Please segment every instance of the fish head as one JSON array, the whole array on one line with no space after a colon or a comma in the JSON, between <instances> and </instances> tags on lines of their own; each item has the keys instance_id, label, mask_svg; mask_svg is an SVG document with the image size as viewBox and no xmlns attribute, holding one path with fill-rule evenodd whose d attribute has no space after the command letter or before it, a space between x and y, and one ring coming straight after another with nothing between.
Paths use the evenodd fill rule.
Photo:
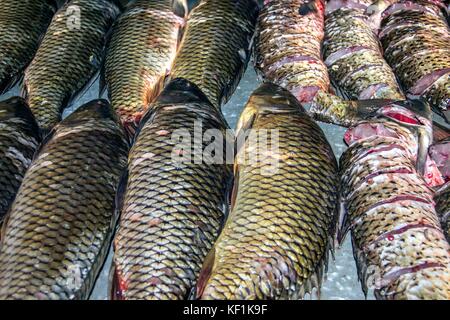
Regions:
<instances>
[{"instance_id":1,"label":"fish head","mask_svg":"<svg viewBox=\"0 0 450 320\"><path fill-rule=\"evenodd\" d=\"M26 101L21 97L16 96L0 102L0 122L7 121L11 119L18 119L23 120L23 122L27 124L27 126L30 130L38 135L39 131L38 125L33 114L30 109Z\"/></svg>"},{"instance_id":2,"label":"fish head","mask_svg":"<svg viewBox=\"0 0 450 320\"><path fill-rule=\"evenodd\" d=\"M0 121L6 119L17 117L22 118L34 118L28 105L25 100L21 97L16 96L0 102Z\"/></svg>"},{"instance_id":3,"label":"fish head","mask_svg":"<svg viewBox=\"0 0 450 320\"><path fill-rule=\"evenodd\" d=\"M107 100L101 99L97 99L89 102L85 104L79 108L65 119L62 121L66 124L73 123L78 123L87 120L92 119L101 121L104 120L111 120L117 123L118 119L116 114Z\"/></svg>"},{"instance_id":4,"label":"fish head","mask_svg":"<svg viewBox=\"0 0 450 320\"><path fill-rule=\"evenodd\" d=\"M260 111L264 110L273 112L280 111L280 112L284 110L289 111L295 110L305 112L304 108L302 106L295 97L287 90L273 83L269 82L264 82L261 86L254 91L249 100L250 104L257 105ZM268 110L265 106L271 106Z\"/></svg>"},{"instance_id":5,"label":"fish head","mask_svg":"<svg viewBox=\"0 0 450 320\"><path fill-rule=\"evenodd\" d=\"M194 102L201 102L211 104L206 96L196 84L186 79L182 78L177 78L170 81L162 92L159 96L157 100L157 104L175 104L182 103L186 104ZM214 108L212 104L210 108Z\"/></svg>"}]
</instances>

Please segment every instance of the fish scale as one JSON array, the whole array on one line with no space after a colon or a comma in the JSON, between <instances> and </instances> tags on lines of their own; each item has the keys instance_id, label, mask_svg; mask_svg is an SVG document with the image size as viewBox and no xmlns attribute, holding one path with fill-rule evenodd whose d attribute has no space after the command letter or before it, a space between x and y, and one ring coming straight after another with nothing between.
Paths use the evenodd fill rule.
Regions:
<instances>
[{"instance_id":1,"label":"fish scale","mask_svg":"<svg viewBox=\"0 0 450 320\"><path fill-rule=\"evenodd\" d=\"M74 0L65 4L54 17L32 62L25 71L24 86L24 91L31 109L42 131L47 132L60 121L62 111L71 101L87 84L100 68L103 58L103 53L108 31L119 12L116 6L106 0L93 1L85 0ZM78 8L80 16L77 24L74 8Z\"/></svg>"},{"instance_id":2,"label":"fish scale","mask_svg":"<svg viewBox=\"0 0 450 320\"><path fill-rule=\"evenodd\" d=\"M252 42L258 10L258 4L253 0L202 0L192 11L189 15L182 42L170 75L172 79L183 78L195 83L201 89L216 108L220 108L229 99L236 88L248 63L251 53Z\"/></svg>"},{"instance_id":3,"label":"fish scale","mask_svg":"<svg viewBox=\"0 0 450 320\"><path fill-rule=\"evenodd\" d=\"M0 103L0 165L1 169L0 174L0 222L2 221L15 197L27 168L30 164L36 149L40 140L40 136L37 125L25 101L19 97L13 97Z\"/></svg>"},{"instance_id":4,"label":"fish scale","mask_svg":"<svg viewBox=\"0 0 450 320\"><path fill-rule=\"evenodd\" d=\"M444 230L447 239L450 243L450 184L447 184L437 193L435 198L436 202L436 209L440 217L443 230Z\"/></svg>"},{"instance_id":5,"label":"fish scale","mask_svg":"<svg viewBox=\"0 0 450 320\"><path fill-rule=\"evenodd\" d=\"M321 43L323 39L324 11L325 3L321 0L312 1L294 0L287 1L269 1L265 2L258 19L255 46L255 67L262 77L289 90L302 102L310 102L318 91L329 91L329 82L327 70L321 59Z\"/></svg>"},{"instance_id":6,"label":"fish scale","mask_svg":"<svg viewBox=\"0 0 450 320\"><path fill-rule=\"evenodd\" d=\"M183 79L176 79L169 83L157 100L153 103L144 119L129 157L127 190L124 196L120 225L114 241L114 266L113 299L167 299L174 300L187 298L194 287L203 261L218 235L224 219L227 200L226 196L232 169L225 163L206 163L195 157L186 162L174 161L171 153L179 148L171 137L179 130L186 130L204 150L209 143L195 137L195 123L201 122L201 138L208 129L217 129L225 138L226 123L219 111L210 104L204 94L192 83ZM225 152L224 146L216 145L219 150Z\"/></svg>"},{"instance_id":7,"label":"fish scale","mask_svg":"<svg viewBox=\"0 0 450 320\"><path fill-rule=\"evenodd\" d=\"M140 117L145 111L149 104L159 93L162 89L166 76L170 71L177 51L185 16L187 5L184 0L159 0L155 1L139 0L129 5L113 26L111 39L107 48L104 77L113 108L118 112L125 124L138 125Z\"/></svg>"},{"instance_id":8,"label":"fish scale","mask_svg":"<svg viewBox=\"0 0 450 320\"><path fill-rule=\"evenodd\" d=\"M108 103L100 99L81 107L58 125L49 135L27 171L7 219L2 239L0 255L0 299L87 299L106 256L116 220L114 200L122 171L125 167L128 146L125 135Z\"/></svg>"},{"instance_id":9,"label":"fish scale","mask_svg":"<svg viewBox=\"0 0 450 320\"><path fill-rule=\"evenodd\" d=\"M332 241L336 209L337 183L337 167L333 153L321 130L306 114L293 95L280 87L266 83L254 92L246 106L239 121L238 136L248 129L257 130L279 130L279 152L266 150L255 146L256 140L252 143L247 140L238 152L235 164L235 187L231 211L223 230L216 243L206 259L197 289L198 295L203 299L296 299L303 298L305 292L311 292L312 287L319 289L323 270ZM272 168L272 156L281 161L276 168ZM250 160L251 153L257 162L243 163L243 159Z\"/></svg>"},{"instance_id":10,"label":"fish scale","mask_svg":"<svg viewBox=\"0 0 450 320\"><path fill-rule=\"evenodd\" d=\"M361 9L349 8L340 8L326 16L325 26L324 57L333 82L345 98L352 100L381 98L386 99L404 99L404 95L401 91L393 72L383 57L378 40L368 24L367 17Z\"/></svg>"},{"instance_id":11,"label":"fish scale","mask_svg":"<svg viewBox=\"0 0 450 320\"><path fill-rule=\"evenodd\" d=\"M40 0L28 1L6 0L2 2L0 10L0 28L1 32L0 43L0 93L5 92L14 85L16 81L20 79L23 71L31 61L48 26L56 9L52 1L44 1Z\"/></svg>"},{"instance_id":12,"label":"fish scale","mask_svg":"<svg viewBox=\"0 0 450 320\"><path fill-rule=\"evenodd\" d=\"M385 58L395 71L405 90L412 97L423 97L431 106L433 111L441 115L448 121L449 119L448 108L450 104L450 58L447 39L450 35L450 30L438 4L430 1L421 1L417 4L410 1L402 0L389 7L383 16L381 24L380 39L385 51Z\"/></svg>"},{"instance_id":13,"label":"fish scale","mask_svg":"<svg viewBox=\"0 0 450 320\"><path fill-rule=\"evenodd\" d=\"M412 144L419 144L419 139L414 143L413 126L419 126L381 118L373 120L360 122L346 133L346 141L350 146L341 158L340 164L341 182L341 197L345 210L338 238L341 242L347 231L351 230L354 255L358 269L358 275L365 293L369 288L374 289L376 299L446 299L450 298L449 275L448 271L450 264L449 246L444 236L434 206L433 197L434 193L426 184L415 168L417 154L410 149ZM379 131L369 134L363 130L374 128L377 123ZM396 135L391 135L381 126L387 126ZM370 168L374 176L368 176L366 168ZM398 115L405 115L401 108L397 108Z\"/></svg>"}]
</instances>

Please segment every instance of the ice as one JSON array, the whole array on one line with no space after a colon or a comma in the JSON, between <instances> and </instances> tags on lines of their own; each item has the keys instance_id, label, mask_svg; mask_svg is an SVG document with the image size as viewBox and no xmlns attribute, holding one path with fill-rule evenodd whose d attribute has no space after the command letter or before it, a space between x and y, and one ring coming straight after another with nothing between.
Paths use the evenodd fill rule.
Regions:
<instances>
[{"instance_id":1,"label":"ice","mask_svg":"<svg viewBox=\"0 0 450 320\"><path fill-rule=\"evenodd\" d=\"M330 299L365 299L357 278L357 273L349 236L340 249L336 247L335 260L330 257L327 275L321 289L321 299L325 300ZM235 128L238 119L241 111L253 90L257 88L261 82L258 78L251 64L239 84L236 91L230 100L223 108L223 112L231 128ZM100 273L93 291L91 295L91 299L98 300L106 300L109 296L109 273L111 266L112 256L111 249L108 257ZM333 125L325 124L319 124L324 131L333 149L338 159L346 147L343 140L344 129ZM89 89L83 94L68 108L64 112L64 117L72 112L81 105L99 97L99 81L95 81ZM1 97L0 101L9 97L20 94L20 88L17 86ZM312 299L316 299L316 295L312 294Z\"/></svg>"}]
</instances>

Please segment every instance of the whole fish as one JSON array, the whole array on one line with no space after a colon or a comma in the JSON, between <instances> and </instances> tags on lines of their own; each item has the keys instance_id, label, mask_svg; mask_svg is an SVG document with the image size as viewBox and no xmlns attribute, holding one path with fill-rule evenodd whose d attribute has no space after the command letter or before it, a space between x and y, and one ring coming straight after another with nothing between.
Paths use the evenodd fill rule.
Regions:
<instances>
[{"instance_id":1,"label":"whole fish","mask_svg":"<svg viewBox=\"0 0 450 320\"><path fill-rule=\"evenodd\" d=\"M401 0L394 4L384 11L379 35L385 51L385 57L397 75L408 95L412 97L422 97L429 103L434 111L442 116L448 123L450 118L449 110L450 102L450 50L448 46L450 39L450 30L447 24L438 1L415 1Z\"/></svg>"},{"instance_id":2,"label":"whole fish","mask_svg":"<svg viewBox=\"0 0 450 320\"><path fill-rule=\"evenodd\" d=\"M375 296L379 299L450 299L450 247L444 236L434 207L433 192L416 170L414 164L419 156L414 150L420 142L412 133L417 127L430 125L420 122L420 118L413 119L408 111L400 108L391 111L390 118L377 118L359 123L344 135L349 148L340 159L341 177L341 199L345 211L338 239L341 241L347 230L351 230L354 254L358 268L358 274L365 293L371 288L375 290Z\"/></svg>"},{"instance_id":3,"label":"whole fish","mask_svg":"<svg viewBox=\"0 0 450 320\"><path fill-rule=\"evenodd\" d=\"M216 108L220 108L232 95L248 63L250 56L254 31L259 8L255 0L202 0L190 13L178 55L171 73L171 79L184 78L194 83L201 89Z\"/></svg>"},{"instance_id":4,"label":"whole fish","mask_svg":"<svg viewBox=\"0 0 450 320\"><path fill-rule=\"evenodd\" d=\"M324 267L327 262L328 250L332 249L337 209L337 164L331 148L319 126L311 120L294 96L283 88L267 82L257 89L250 98L238 123L238 152L235 162L235 181L232 200L232 209L222 232L206 260L199 280L197 294L202 299L300 299L315 286L319 291ZM241 145L239 140L248 135Z\"/></svg>"},{"instance_id":5,"label":"whole fish","mask_svg":"<svg viewBox=\"0 0 450 320\"><path fill-rule=\"evenodd\" d=\"M222 142L226 133L227 125L219 110L215 109L196 85L184 79L176 79L170 82L155 102L149 108L139 130L128 161L128 182L123 202L120 224L114 243L113 280L112 295L114 299L180 300L188 298L195 286L202 263L218 235L224 220L231 175L231 168L225 161L225 147ZM213 144L206 136L214 131L219 135ZM208 148L215 150L215 159L206 158ZM178 142L180 136L187 140Z\"/></svg>"},{"instance_id":6,"label":"whole fish","mask_svg":"<svg viewBox=\"0 0 450 320\"><path fill-rule=\"evenodd\" d=\"M56 9L52 0L45 1L41 0L20 1L14 0L5 0L1 2L0 11L0 94L4 93L16 83L22 76L22 72L31 61L48 26Z\"/></svg>"},{"instance_id":7,"label":"whole fish","mask_svg":"<svg viewBox=\"0 0 450 320\"><path fill-rule=\"evenodd\" d=\"M108 31L118 13L118 7L106 0L93 1L89 0L72 0L63 6L54 17L33 60L25 72L24 91L31 109L40 127L44 133L48 131L61 120L61 112L98 71L102 63L104 46L106 41Z\"/></svg>"},{"instance_id":8,"label":"whole fish","mask_svg":"<svg viewBox=\"0 0 450 320\"><path fill-rule=\"evenodd\" d=\"M321 59L321 45L324 35L323 29L324 21L324 9L325 5L323 0L286 0L282 1L272 0L266 2L258 18L255 48L255 66L264 79L277 84L289 90L301 102L309 103L319 91L329 91L329 80L326 67Z\"/></svg>"},{"instance_id":9,"label":"whole fish","mask_svg":"<svg viewBox=\"0 0 450 320\"><path fill-rule=\"evenodd\" d=\"M19 97L14 97L7 100L0 102L0 199L0 225L11 204L22 181L24 175L32 159L39 142L40 136L37 125L31 112L25 101Z\"/></svg>"},{"instance_id":10,"label":"whole fish","mask_svg":"<svg viewBox=\"0 0 450 320\"><path fill-rule=\"evenodd\" d=\"M390 67L386 62L383 57L378 40L369 26L363 10L344 7L336 10L326 16L325 27L324 54L325 62L334 85L345 98L353 100L380 99L392 99L399 100L405 98Z\"/></svg>"},{"instance_id":11,"label":"whole fish","mask_svg":"<svg viewBox=\"0 0 450 320\"><path fill-rule=\"evenodd\" d=\"M125 135L110 105L105 100L94 100L80 108L60 123L46 137L44 142L26 173L10 212L2 239L0 255L0 299L87 299L107 253L117 217L115 210L115 195L122 172L126 165L128 144Z\"/></svg>"},{"instance_id":12,"label":"whole fish","mask_svg":"<svg viewBox=\"0 0 450 320\"><path fill-rule=\"evenodd\" d=\"M158 0L154 1L138 0L127 7L125 12L120 16L113 26L111 39L107 47L107 53L105 61L105 80L112 106L119 114L126 127L133 131L149 104L159 93L162 89L166 75L170 72L177 50L185 17L187 13L187 4L185 0Z\"/></svg>"}]
</instances>

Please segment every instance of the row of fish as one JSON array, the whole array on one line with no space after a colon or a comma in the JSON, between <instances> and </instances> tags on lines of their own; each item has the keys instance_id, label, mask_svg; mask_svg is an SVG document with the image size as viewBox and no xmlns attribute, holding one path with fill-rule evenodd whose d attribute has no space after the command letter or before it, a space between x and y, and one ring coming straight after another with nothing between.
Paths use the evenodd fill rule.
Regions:
<instances>
[{"instance_id":1,"label":"row of fish","mask_svg":"<svg viewBox=\"0 0 450 320\"><path fill-rule=\"evenodd\" d=\"M314 287L319 287L333 239L337 209L337 163L321 129L310 118L290 93L272 84L264 84L251 97L241 119L240 134L249 129L279 130L279 150L275 153L262 147L257 150L257 164L236 164L231 213L227 218L228 195L231 191L232 168L225 160L221 163L176 162L172 157L176 143L171 134L182 128L195 137L195 123L202 119L203 133L213 128L226 135L227 125L223 117L196 85L184 79L176 79L170 83L144 116L128 159L127 175L121 179L121 171L125 169L128 146L124 131L106 101L95 100L80 108L55 127L36 153L8 215L3 233L0 257L0 299L86 299L106 254L111 236L120 213L120 222L114 242L113 297L117 299L182 299L196 296L203 299L262 298L301 298ZM280 163L276 176L264 175L271 167L274 159ZM247 154L254 146L248 138L239 153ZM22 106L23 101L13 98L2 106ZM10 119L20 119L23 115L13 114ZM201 139L202 149L210 143ZM215 147L226 149L218 140ZM190 147L178 154L191 153Z\"/></svg>"},{"instance_id":2,"label":"row of fish","mask_svg":"<svg viewBox=\"0 0 450 320\"><path fill-rule=\"evenodd\" d=\"M322 131L310 118L293 95L274 84L265 83L252 94L239 121L237 139L249 129L278 131L278 150L266 149L247 137L235 159L257 152L256 163L235 162L233 191L229 188L232 174L230 165L225 161L211 164L175 161L173 155L193 154L192 145L180 150L171 135L179 129L187 130L194 138L196 122L202 120L202 134L213 128L226 135L227 126L222 116L195 84L183 79L176 79L171 82L149 109L143 119L126 165L128 146L125 133L107 102L98 100L85 105L57 125L37 152L25 176L2 233L2 246L0 256L0 298L64 299L87 298L106 253L117 219L119 224L114 243L113 298L120 299L296 299L301 298L315 287L319 290L329 251L333 248L337 220L338 176L337 163ZM341 199L346 209L338 239L350 228L362 283L375 289L379 298L426 299L449 298L449 250L434 207L433 193L418 172L422 149L419 126L430 126L430 121L412 112L400 102L383 107L375 119L363 121L348 131L345 138L350 147L341 159ZM437 195L437 208L443 227L448 228L448 183ZM448 139L429 149L434 158L450 154ZM442 172L448 175L448 161L438 162ZM8 106L23 106L23 101L13 97ZM215 141L215 149L227 149L226 144ZM11 117L19 120L28 114L24 111ZM227 208L229 192L231 196L230 215ZM127 173L121 180L121 172L127 167ZM208 145L201 137L202 149Z\"/></svg>"},{"instance_id":3,"label":"row of fish","mask_svg":"<svg viewBox=\"0 0 450 320\"><path fill-rule=\"evenodd\" d=\"M102 66L99 62L107 39L107 27L119 11L108 1L91 2L73 0L62 7L67 16L74 2L98 18L80 39L79 57L64 61L66 69L48 71L45 66L35 67L34 75L56 79L68 87L47 91L62 98L58 105L47 106L44 117L34 112L44 133L49 132L38 149L40 134L24 100L15 98L1 104L0 117L5 138L1 143L9 169L4 171L17 180L2 205L6 212L23 175L23 181L4 225L0 255L0 298L66 299L87 298L104 259L117 222L119 226L114 242L112 297L118 299L179 299L195 297L205 299L299 299L315 287L319 289L327 258L336 230L338 187L338 169L333 153L320 128L312 121L298 101L307 102L328 89L327 69L320 56L323 23L324 1L268 1L258 22L257 63L265 78L288 88L292 93L268 82L253 93L239 121L237 140L249 130L278 132L279 147L277 152L260 148L247 137L235 158L256 152L256 164L234 162L234 184L231 190L231 167L226 161L210 164L195 161L181 162L174 160L173 153L181 157L195 153L190 147L180 149L172 134L184 129L203 149L211 145L201 139L212 128L226 135L227 125L219 109L234 90L249 59L258 9L254 1L204 0L190 13L182 42L180 36L186 12L184 3L177 1L136 1L129 6L113 26L104 72L112 107L104 100L92 101L59 123L62 101L69 101ZM402 106L381 107L375 102L377 117L352 128L345 138L353 144L341 162L341 197L346 203L348 217L340 234L351 228L361 279L366 280L366 268L374 264L380 272L383 285L376 287L379 298L449 298L448 248L433 205L433 193L422 178L429 156L446 177L448 158L432 157L448 147L445 141L432 147L428 157L426 139L431 132L429 119L424 120L420 108L413 115ZM50 57L58 35L67 36L61 56L77 46L70 41L70 32L48 31L32 63L25 73L25 82L32 112L31 72L33 65ZM448 225L447 188L445 184L436 195L438 212L444 227ZM405 204L398 221L386 220L386 210L397 200ZM137 133L127 161L128 147L125 131ZM99 47L82 60L91 40ZM354 94L367 88L358 84L345 89ZM196 141L195 127L200 120L202 124L200 141ZM377 60L387 76L393 75L382 60ZM168 73L173 79L158 96ZM369 50L376 59L381 59L379 47ZM285 26L281 20L287 12L293 15ZM142 32L143 22L157 34ZM216 150L229 148L214 139ZM274 161L278 166L272 175L263 174L271 171ZM370 63L356 68L372 70ZM344 74L352 80L357 71ZM43 125L42 119L53 119L49 125ZM395 88L395 82L385 81L388 87ZM58 24L58 12L50 26ZM47 103L44 92L38 101ZM298 8L293 14L287 4ZM391 196L398 191L400 195L392 201ZM305 44L291 49L299 41ZM368 218L372 224L360 223Z\"/></svg>"},{"instance_id":4,"label":"row of fish","mask_svg":"<svg viewBox=\"0 0 450 320\"><path fill-rule=\"evenodd\" d=\"M1 13L5 24L3 61L7 63L0 71L2 87L7 88L20 76L20 72L31 62L25 73L24 92L41 128L47 133L61 118L61 112L88 83L98 71L102 68L102 87L108 88L109 97L127 127L134 132L146 107L161 91L167 75L186 78L198 84L217 108L228 100L239 79L237 71L242 72L249 58L257 5L254 1L202 1L189 17L181 44L182 30L186 22L187 6L184 0L135 1L130 3L113 25L120 11L111 1L73 0L65 3L51 20L54 9L53 1L18 5L16 1L7 1ZM408 94L425 97L436 111L445 116L448 105L449 73L446 59L448 55L446 44L450 33L438 1L424 1L410 5L407 0L395 1L380 0L370 6L372 1L348 1L332 0L326 4L326 22L324 0L266 1L258 20L255 59L256 67L265 79L287 88L302 102L310 102L319 93L316 103L321 109L311 111L319 116L334 105L347 104L327 94L329 87L328 70L337 90L347 99L403 98L394 75L382 57L378 39L368 26L375 15L383 19L379 36L385 50L385 56ZM23 37L27 32L23 27L36 19L33 37ZM207 52L198 44L199 40L210 48ZM218 57L224 57L229 63L218 63ZM214 28L222 33L203 33ZM323 40L324 63L321 59L321 45ZM216 80L204 82L205 75ZM52 90L43 91L43 83ZM209 20L202 19L207 13Z\"/></svg>"},{"instance_id":5,"label":"row of fish","mask_svg":"<svg viewBox=\"0 0 450 320\"><path fill-rule=\"evenodd\" d=\"M359 276L365 292L370 288L375 290L376 297L382 299L448 299L450 291L450 247L444 235L433 201L434 192L425 182L420 173L421 167L420 160L422 150L427 149L421 135L431 124L430 120L409 111L403 103L392 103L381 108L379 116L359 123L346 132L345 140L349 148L340 159L341 183L341 198L344 208L341 231L339 237L341 241L347 230L351 230L354 255L357 262Z\"/></svg>"},{"instance_id":6,"label":"row of fish","mask_svg":"<svg viewBox=\"0 0 450 320\"><path fill-rule=\"evenodd\" d=\"M327 5L325 26L324 59L334 86L344 100L328 92L319 92L312 104L310 112L316 119L347 126L352 124L348 120L353 112L355 102L348 100L383 99L405 99L402 90L412 99L422 98L429 102L435 112L442 116L448 122L447 110L449 105L449 76L447 63L448 55L447 46L450 30L444 18L445 12L440 1L402 1L380 0L370 5L370 1L351 1L331 0ZM399 77L401 88L395 78ZM383 59L382 51L388 63Z\"/></svg>"}]
</instances>

